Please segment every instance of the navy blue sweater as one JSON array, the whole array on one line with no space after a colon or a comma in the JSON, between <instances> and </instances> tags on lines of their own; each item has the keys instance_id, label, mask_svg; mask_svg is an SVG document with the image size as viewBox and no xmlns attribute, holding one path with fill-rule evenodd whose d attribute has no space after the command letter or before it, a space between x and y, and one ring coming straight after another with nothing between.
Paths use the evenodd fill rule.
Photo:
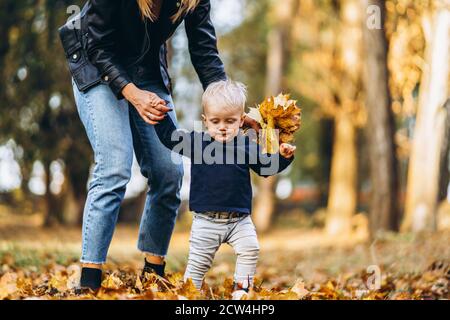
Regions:
<instances>
[{"instance_id":1,"label":"navy blue sweater","mask_svg":"<svg viewBox=\"0 0 450 320\"><path fill-rule=\"evenodd\" d=\"M154 126L159 139L165 146L173 151L191 159L191 179L189 201L189 209L196 212L217 211L251 213L252 199L252 190L249 169L264 177L274 175L284 170L292 161L294 157L287 159L278 153L271 155L262 153L259 145L246 136L239 134L231 141L225 143L216 141L206 132L188 131L181 129L177 129L170 116L166 116L160 123Z\"/></svg>"}]
</instances>

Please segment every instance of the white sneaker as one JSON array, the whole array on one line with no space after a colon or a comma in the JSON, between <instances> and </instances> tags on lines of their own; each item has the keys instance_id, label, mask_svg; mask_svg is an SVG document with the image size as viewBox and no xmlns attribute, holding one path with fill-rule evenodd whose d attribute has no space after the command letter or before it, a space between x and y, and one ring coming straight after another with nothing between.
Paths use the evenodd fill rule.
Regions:
<instances>
[{"instance_id":1,"label":"white sneaker","mask_svg":"<svg viewBox=\"0 0 450 320\"><path fill-rule=\"evenodd\" d=\"M232 293L232 300L239 300L246 299L248 297L248 293L244 290L237 290Z\"/></svg>"}]
</instances>

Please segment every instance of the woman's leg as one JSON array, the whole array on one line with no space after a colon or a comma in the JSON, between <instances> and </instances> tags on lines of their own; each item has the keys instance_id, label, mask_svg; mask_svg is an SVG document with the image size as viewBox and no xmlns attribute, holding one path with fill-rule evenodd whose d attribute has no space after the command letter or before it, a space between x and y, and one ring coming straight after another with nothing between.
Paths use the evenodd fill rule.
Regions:
<instances>
[{"instance_id":1,"label":"woman's leg","mask_svg":"<svg viewBox=\"0 0 450 320\"><path fill-rule=\"evenodd\" d=\"M130 181L133 155L131 130L129 123L128 105L124 100L118 101L107 85L99 85L84 93L79 92L74 84L74 93L79 115L82 121L94 152L95 164L92 179L89 184L89 189L84 211L82 232L82 253L80 261L87 266L95 266L100 267L106 260L107 252L110 244L117 219L119 208L124 196L126 185Z\"/></svg>"},{"instance_id":2,"label":"woman's leg","mask_svg":"<svg viewBox=\"0 0 450 320\"><path fill-rule=\"evenodd\" d=\"M130 106L130 119L135 153L143 175L148 178L149 190L147 196L144 210L141 221L139 234L138 249L147 254L147 261L161 265L168 249L180 203L180 190L182 182L183 170L181 156L173 153L162 144L157 136L153 126L144 122L134 107ZM163 99L169 102L169 106L173 108L173 103L171 97L160 84L143 86L144 88L157 94ZM169 113L176 124L176 118L175 111ZM155 257L151 260L151 256Z\"/></svg>"}]
</instances>

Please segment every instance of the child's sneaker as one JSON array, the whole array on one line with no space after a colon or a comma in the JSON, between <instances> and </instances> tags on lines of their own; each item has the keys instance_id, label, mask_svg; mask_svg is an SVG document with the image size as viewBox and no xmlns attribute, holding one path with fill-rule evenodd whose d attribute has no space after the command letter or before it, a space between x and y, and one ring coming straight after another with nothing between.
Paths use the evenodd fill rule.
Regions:
<instances>
[{"instance_id":1,"label":"child's sneaker","mask_svg":"<svg viewBox=\"0 0 450 320\"><path fill-rule=\"evenodd\" d=\"M237 290L232 293L232 300L246 300L248 296L248 292L244 290Z\"/></svg>"}]
</instances>

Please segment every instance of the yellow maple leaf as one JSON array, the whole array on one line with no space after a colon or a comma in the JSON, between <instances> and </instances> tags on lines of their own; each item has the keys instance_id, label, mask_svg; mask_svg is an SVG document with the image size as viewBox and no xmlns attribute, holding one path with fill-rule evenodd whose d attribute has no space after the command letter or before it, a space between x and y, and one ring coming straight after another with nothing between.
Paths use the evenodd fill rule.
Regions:
<instances>
[{"instance_id":1,"label":"yellow maple leaf","mask_svg":"<svg viewBox=\"0 0 450 320\"><path fill-rule=\"evenodd\" d=\"M185 297L188 299L197 299L195 298L199 297L200 293L196 288L191 278L187 278L185 282L184 281L178 291L179 296Z\"/></svg>"},{"instance_id":2,"label":"yellow maple leaf","mask_svg":"<svg viewBox=\"0 0 450 320\"><path fill-rule=\"evenodd\" d=\"M289 94L280 93L277 97L272 96L268 97L255 108L250 108L249 116L258 121L262 128L259 142L262 147L262 152L272 154L279 152L279 143L287 143L293 141L295 132L299 129L300 124L300 120L296 120L294 116L301 116L301 110L297 105L297 101L291 99Z\"/></svg>"},{"instance_id":3,"label":"yellow maple leaf","mask_svg":"<svg viewBox=\"0 0 450 320\"><path fill-rule=\"evenodd\" d=\"M5 274L0 278L0 300L7 298L9 296L14 293L18 290L17 285L17 274L10 272Z\"/></svg>"},{"instance_id":4,"label":"yellow maple leaf","mask_svg":"<svg viewBox=\"0 0 450 320\"><path fill-rule=\"evenodd\" d=\"M291 291L297 294L298 299L301 299L308 295L309 291L305 288L305 284L303 280L302 279L298 279L290 290Z\"/></svg>"},{"instance_id":5,"label":"yellow maple leaf","mask_svg":"<svg viewBox=\"0 0 450 320\"><path fill-rule=\"evenodd\" d=\"M113 272L112 274L106 277L102 282L101 286L105 288L110 289L116 290L120 288L123 284L123 283Z\"/></svg>"},{"instance_id":6,"label":"yellow maple leaf","mask_svg":"<svg viewBox=\"0 0 450 320\"><path fill-rule=\"evenodd\" d=\"M68 289L67 286L67 277L58 272L54 275L51 278L49 282L49 286L61 292L65 291Z\"/></svg>"}]
</instances>

